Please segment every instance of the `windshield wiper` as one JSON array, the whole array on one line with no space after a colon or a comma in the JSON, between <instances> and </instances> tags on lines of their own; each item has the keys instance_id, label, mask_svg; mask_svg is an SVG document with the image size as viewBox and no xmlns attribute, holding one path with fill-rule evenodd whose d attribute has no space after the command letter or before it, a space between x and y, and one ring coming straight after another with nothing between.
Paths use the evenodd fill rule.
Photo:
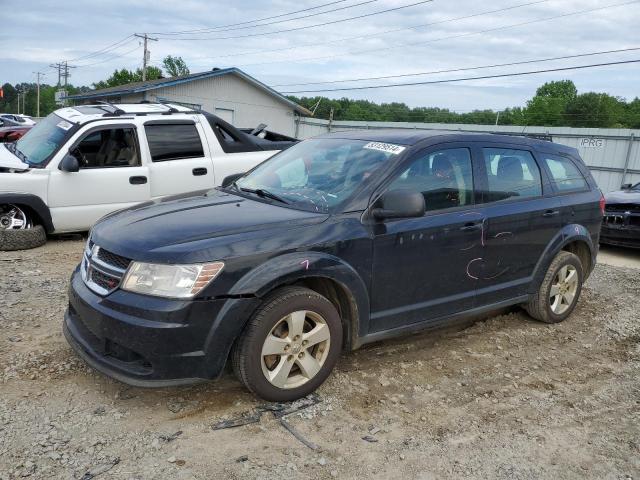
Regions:
<instances>
[{"instance_id":1,"label":"windshield wiper","mask_svg":"<svg viewBox=\"0 0 640 480\"><path fill-rule=\"evenodd\" d=\"M11 142L6 144L7 149L25 163L29 164L29 162L25 154L18 149L17 146L17 142Z\"/></svg>"},{"instance_id":2,"label":"windshield wiper","mask_svg":"<svg viewBox=\"0 0 640 480\"><path fill-rule=\"evenodd\" d=\"M240 190L245 192L252 193L264 198L269 198L285 204L289 204L290 202L279 196L273 193L261 188L256 189L244 188L241 187Z\"/></svg>"}]
</instances>

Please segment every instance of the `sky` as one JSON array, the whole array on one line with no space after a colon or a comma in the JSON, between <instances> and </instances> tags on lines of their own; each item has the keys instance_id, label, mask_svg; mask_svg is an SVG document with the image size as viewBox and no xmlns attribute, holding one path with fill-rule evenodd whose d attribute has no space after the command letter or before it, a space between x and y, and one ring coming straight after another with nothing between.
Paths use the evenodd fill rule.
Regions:
<instances>
[{"instance_id":1,"label":"sky","mask_svg":"<svg viewBox=\"0 0 640 480\"><path fill-rule=\"evenodd\" d=\"M497 0L489 3L469 0L333 0L239 0L233 1L205 0L103 0L79 1L27 0L15 8L14 0L0 0L0 10L3 14L0 36L0 83L35 82L35 71L45 72L44 83L56 84L58 74L48 65L66 60L72 65L70 82L75 85L88 85L108 77L116 68L136 69L142 65L142 44L133 33L148 33L159 40L149 43L152 65L159 65L166 55L182 56L192 73L234 66L281 92L450 79L640 59L640 50L520 65L379 80L299 86L295 84L398 75L473 67L640 47L640 0ZM462 112L475 109L523 106L541 84L550 80L572 79L580 92L595 91L629 99L640 96L640 63L581 70L460 82L378 89L316 93L336 98L345 97L366 99L377 102L404 102L411 106L434 106ZM315 93L295 93L310 96Z\"/></svg>"}]
</instances>

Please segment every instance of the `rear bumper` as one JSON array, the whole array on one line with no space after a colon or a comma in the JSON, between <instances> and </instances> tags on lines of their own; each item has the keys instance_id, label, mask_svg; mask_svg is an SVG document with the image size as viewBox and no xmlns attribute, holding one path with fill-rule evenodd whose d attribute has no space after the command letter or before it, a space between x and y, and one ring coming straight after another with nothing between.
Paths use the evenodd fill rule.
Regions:
<instances>
[{"instance_id":1,"label":"rear bumper","mask_svg":"<svg viewBox=\"0 0 640 480\"><path fill-rule=\"evenodd\" d=\"M157 298L117 290L104 298L87 289L77 268L72 277L69 292L69 305L64 318L63 332L72 348L93 368L111 377L130 385L146 387L161 387L190 384L217 378L223 371L229 351L255 306L257 299L247 298L239 299L181 300Z\"/></svg>"}]
</instances>

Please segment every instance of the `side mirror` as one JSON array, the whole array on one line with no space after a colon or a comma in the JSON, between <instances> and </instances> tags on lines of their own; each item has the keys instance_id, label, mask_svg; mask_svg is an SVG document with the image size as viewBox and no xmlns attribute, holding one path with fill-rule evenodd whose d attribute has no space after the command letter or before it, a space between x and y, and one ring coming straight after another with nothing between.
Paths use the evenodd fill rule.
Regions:
<instances>
[{"instance_id":1,"label":"side mirror","mask_svg":"<svg viewBox=\"0 0 640 480\"><path fill-rule=\"evenodd\" d=\"M626 184L622 184L621 187L622 190L626 190L631 189L632 185L631 183L624 183Z\"/></svg>"},{"instance_id":2,"label":"side mirror","mask_svg":"<svg viewBox=\"0 0 640 480\"><path fill-rule=\"evenodd\" d=\"M395 190L385 193L376 203L380 206L371 210L374 217L380 219L403 218L420 217L424 215L426 210L424 197L422 193L409 190Z\"/></svg>"},{"instance_id":3,"label":"side mirror","mask_svg":"<svg viewBox=\"0 0 640 480\"><path fill-rule=\"evenodd\" d=\"M227 176L223 180L221 186L223 187L227 187L233 183L244 175L244 173L238 173Z\"/></svg>"},{"instance_id":4,"label":"side mirror","mask_svg":"<svg viewBox=\"0 0 640 480\"><path fill-rule=\"evenodd\" d=\"M74 156L70 154L66 154L63 158L60 163L58 168L62 171L71 173L78 172L80 168L79 160Z\"/></svg>"}]
</instances>

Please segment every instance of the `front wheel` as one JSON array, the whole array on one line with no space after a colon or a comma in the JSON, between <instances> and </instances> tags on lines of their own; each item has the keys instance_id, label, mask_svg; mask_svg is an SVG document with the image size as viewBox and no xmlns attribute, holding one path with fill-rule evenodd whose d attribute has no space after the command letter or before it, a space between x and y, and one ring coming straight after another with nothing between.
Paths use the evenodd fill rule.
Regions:
<instances>
[{"instance_id":1,"label":"front wheel","mask_svg":"<svg viewBox=\"0 0 640 480\"><path fill-rule=\"evenodd\" d=\"M581 292L584 276L582 264L578 256L572 253L561 250L551 263L537 293L529 302L525 308L533 318L546 323L557 323L566 319L574 310Z\"/></svg>"},{"instance_id":2,"label":"front wheel","mask_svg":"<svg viewBox=\"0 0 640 480\"><path fill-rule=\"evenodd\" d=\"M237 376L249 390L265 400L274 401L292 401L305 396L317 389L326 379L337 362L342 346L342 326L339 314L333 304L323 296L309 289L298 287L287 287L277 291L268 297L250 321L236 344L232 353L233 368Z\"/></svg>"},{"instance_id":3,"label":"front wheel","mask_svg":"<svg viewBox=\"0 0 640 480\"><path fill-rule=\"evenodd\" d=\"M46 243L46 233L42 225L35 225L29 211L18 205L9 204L5 205L0 205L0 251L6 251L23 250L38 247Z\"/></svg>"}]
</instances>

